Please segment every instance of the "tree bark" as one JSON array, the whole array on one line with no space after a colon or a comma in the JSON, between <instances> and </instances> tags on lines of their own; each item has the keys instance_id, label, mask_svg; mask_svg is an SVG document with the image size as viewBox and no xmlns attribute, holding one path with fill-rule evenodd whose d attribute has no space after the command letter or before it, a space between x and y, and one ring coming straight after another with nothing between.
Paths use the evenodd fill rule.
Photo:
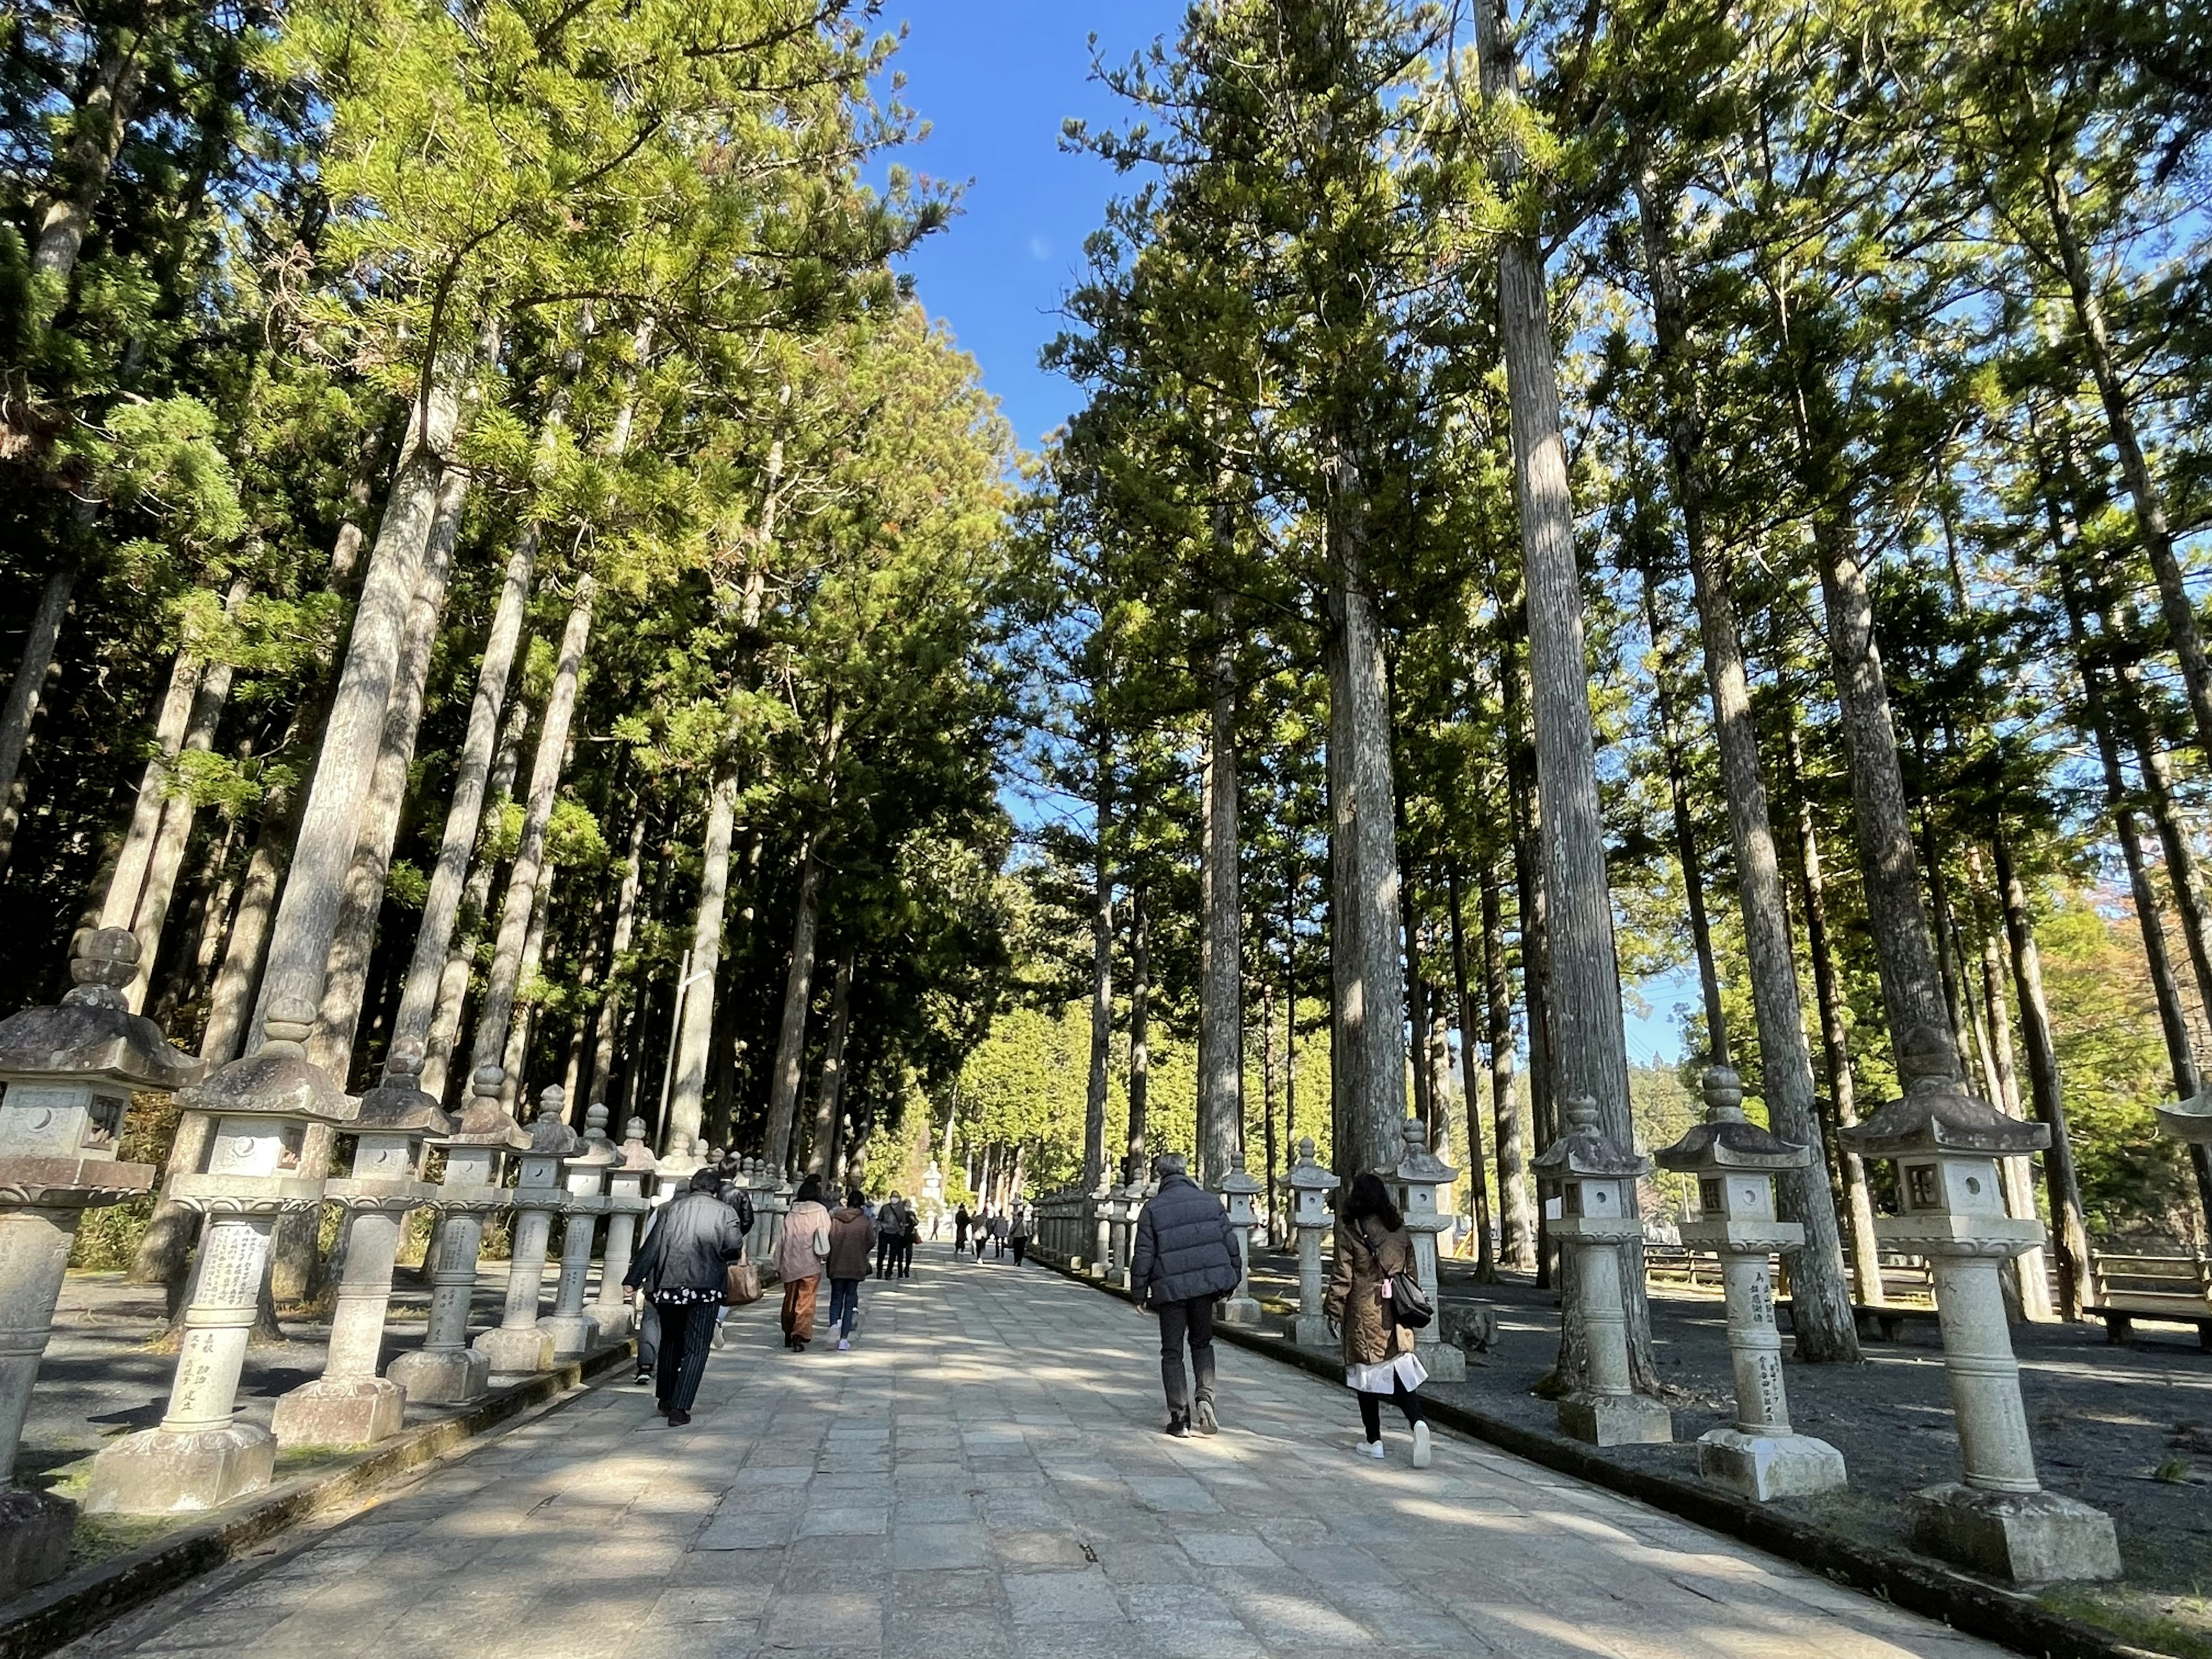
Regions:
<instances>
[{"instance_id":1,"label":"tree bark","mask_svg":"<svg viewBox=\"0 0 2212 1659\"><path fill-rule=\"evenodd\" d=\"M80 568L73 559L51 571L39 599L4 706L0 706L0 803L8 821L0 827L0 872L5 869L18 813L15 792L25 753L54 660L57 645Z\"/></svg>"},{"instance_id":2,"label":"tree bark","mask_svg":"<svg viewBox=\"0 0 2212 1659\"><path fill-rule=\"evenodd\" d=\"M1504 950L1500 887L1494 866L1486 859L1479 879L1482 940L1482 971L1486 1009L1486 1041L1488 1051L1501 1222L1500 1254L1504 1261L1520 1271L1534 1271L1538 1264L1537 1243L1525 1173L1522 1131L1516 1090L1516 1053L1512 1023L1512 995Z\"/></svg>"},{"instance_id":3,"label":"tree bark","mask_svg":"<svg viewBox=\"0 0 2212 1659\"><path fill-rule=\"evenodd\" d=\"M1705 901L1704 874L1691 808L1679 723L1668 678L1667 655L1661 639L1654 582L1647 571L1642 574L1642 600L1647 630L1654 653L1653 684L1668 788L1677 860L1684 884L1686 915L1698 968L1705 1024L1707 1055L1712 1065L1733 1065Z\"/></svg>"},{"instance_id":4,"label":"tree bark","mask_svg":"<svg viewBox=\"0 0 2212 1659\"><path fill-rule=\"evenodd\" d=\"M770 1091L763 1153L772 1169L781 1171L791 1168L795 1149L792 1146L803 1059L805 1025L811 992L822 870L810 835L803 848L796 912Z\"/></svg>"},{"instance_id":5,"label":"tree bark","mask_svg":"<svg viewBox=\"0 0 2212 1659\"><path fill-rule=\"evenodd\" d=\"M594 1054L591 1091L595 1103L606 1103L614 1064L623 980L622 966L632 944L641 874L647 812L641 801L635 810L618 888L605 992L596 1016Z\"/></svg>"},{"instance_id":6,"label":"tree bark","mask_svg":"<svg viewBox=\"0 0 2212 1659\"><path fill-rule=\"evenodd\" d=\"M459 1044L471 976L499 866L488 837L481 845L464 888L459 914L467 930L453 940L441 973L420 1086L440 1099L446 1098L448 1068ZM488 808L498 809L512 799L523 739L527 732L531 710L520 696L510 704L488 789Z\"/></svg>"},{"instance_id":7,"label":"tree bark","mask_svg":"<svg viewBox=\"0 0 2212 1659\"><path fill-rule=\"evenodd\" d=\"M1814 973L1834 1126L1838 1129L1856 1125L1855 1084L1849 1055L1843 995L1832 951L1824 879L1811 801L1804 786L1802 747L1792 708L1785 750L1789 785L1796 799L1798 850L1806 918L1808 950ZM1881 1306L1886 1300L1871 1194L1863 1159L1834 1139L1832 1153L1840 1175L1852 1272L1859 1302Z\"/></svg>"},{"instance_id":8,"label":"tree bark","mask_svg":"<svg viewBox=\"0 0 2212 1659\"><path fill-rule=\"evenodd\" d=\"M133 804L132 816L116 856L99 918L101 927L131 927L134 924L167 799L167 784L183 746L198 691L207 668L206 661L181 645L174 659L155 731L155 752L149 757ZM133 1012L143 1006L142 1001L133 1004Z\"/></svg>"},{"instance_id":9,"label":"tree bark","mask_svg":"<svg viewBox=\"0 0 2212 1659\"><path fill-rule=\"evenodd\" d=\"M2021 1029L2036 1115L2051 1130L2051 1145L2042 1156L2058 1271L2060 1311L2068 1321L2080 1321L2088 1285L2089 1249L2053 1034L2026 890L2018 876L2006 837L2001 833L1993 840L1992 849L2020 1005Z\"/></svg>"},{"instance_id":10,"label":"tree bark","mask_svg":"<svg viewBox=\"0 0 2212 1659\"><path fill-rule=\"evenodd\" d=\"M1329 689L1327 753L1330 811L1333 1074L1340 1130L1332 1148L1340 1176L1394 1169L1403 1154L1403 1124L1407 1113L1407 1056L1389 697L1379 629L1368 583L1364 486L1353 447L1341 433L1325 438L1326 526L1332 581L1323 665Z\"/></svg>"},{"instance_id":11,"label":"tree bark","mask_svg":"<svg viewBox=\"0 0 2212 1659\"><path fill-rule=\"evenodd\" d=\"M1095 866L1091 927L1093 955L1089 1062L1086 1088L1082 1182L1085 1192L1095 1191L1106 1176L1104 1132L1112 1014L1113 891L1110 844L1113 783L1110 751L1102 732L1096 750Z\"/></svg>"},{"instance_id":12,"label":"tree bark","mask_svg":"<svg viewBox=\"0 0 2212 1659\"><path fill-rule=\"evenodd\" d=\"M1128 1109L1127 1141L1122 1165L1123 1182L1142 1182L1146 1176L1149 1101L1149 1012L1151 974L1148 892L1141 880L1133 886L1130 900L1132 982L1130 998Z\"/></svg>"},{"instance_id":13,"label":"tree bark","mask_svg":"<svg viewBox=\"0 0 2212 1659\"><path fill-rule=\"evenodd\" d=\"M577 584L561 644L557 665L544 711L521 830L509 873L508 883L477 1020L472 1066L505 1064L538 885L544 875L546 834L568 746L568 738L581 671L592 621L598 586L595 578L586 574ZM519 1079L508 1077L507 1088L519 1088Z\"/></svg>"},{"instance_id":14,"label":"tree bark","mask_svg":"<svg viewBox=\"0 0 2212 1659\"><path fill-rule=\"evenodd\" d=\"M841 956L835 967L830 1018L819 1078L809 1168L834 1184L839 1177L833 1158L843 1079L843 1064L850 1024L850 994L853 969L851 957Z\"/></svg>"},{"instance_id":15,"label":"tree bark","mask_svg":"<svg viewBox=\"0 0 2212 1659\"><path fill-rule=\"evenodd\" d=\"M32 271L47 292L38 306L42 320L50 318L67 296L71 276L91 225L94 208L107 183L143 88L143 29L125 41L112 30L101 32L87 95L74 112L70 140L63 153L33 252Z\"/></svg>"},{"instance_id":16,"label":"tree bark","mask_svg":"<svg viewBox=\"0 0 2212 1659\"><path fill-rule=\"evenodd\" d=\"M1212 610L1217 640L1210 665L1211 694L1200 854L1201 910L1197 1121L1197 1178L1210 1191L1226 1176L1241 1151L1243 1136L1243 1037L1242 904L1237 762L1237 684L1229 595L1217 591Z\"/></svg>"},{"instance_id":17,"label":"tree bark","mask_svg":"<svg viewBox=\"0 0 2212 1659\"><path fill-rule=\"evenodd\" d=\"M1555 1050L1549 1013L1545 883L1538 848L1540 803L1535 797L1533 754L1526 735L1521 671L1517 664L1508 662L1504 682L1508 747L1508 797L1512 833L1517 928L1529 1055L1528 1072L1532 1139L1539 1156L1550 1146L1559 1123L1556 1077L1551 1058ZM1540 1205L1534 1212L1535 1270L1538 1288L1552 1288L1556 1273L1557 1253L1551 1242L1547 1211Z\"/></svg>"},{"instance_id":18,"label":"tree bark","mask_svg":"<svg viewBox=\"0 0 2212 1659\"><path fill-rule=\"evenodd\" d=\"M1481 1092L1476 1036L1483 1012L1471 998L1464 925L1461 874L1456 863L1448 866L1447 883L1455 1007L1461 1036L1461 1065L1468 1142L1467 1178L1470 1185L1470 1212L1477 1244L1477 1282L1495 1282L1497 1263L1492 1244L1482 1126Z\"/></svg>"},{"instance_id":19,"label":"tree bark","mask_svg":"<svg viewBox=\"0 0 2212 1659\"><path fill-rule=\"evenodd\" d=\"M728 887L736 799L740 780L738 751L732 731L712 787L702 848L701 893L693 933L690 974L705 975L684 1002L677 1052L677 1071L671 1108L672 1128L698 1143L703 1127L705 1091L715 1021L717 975L721 960L724 915ZM848 964L840 962L840 975L849 975Z\"/></svg>"}]
</instances>

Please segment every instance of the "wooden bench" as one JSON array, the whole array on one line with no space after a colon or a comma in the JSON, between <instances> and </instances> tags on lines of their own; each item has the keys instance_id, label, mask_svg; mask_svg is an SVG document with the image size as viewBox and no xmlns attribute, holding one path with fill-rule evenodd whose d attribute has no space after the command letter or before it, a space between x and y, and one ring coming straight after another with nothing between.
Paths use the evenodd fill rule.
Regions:
<instances>
[{"instance_id":1,"label":"wooden bench","mask_svg":"<svg viewBox=\"0 0 2212 1659\"><path fill-rule=\"evenodd\" d=\"M2212 1353L2212 1258L2199 1251L2189 1255L2126 1255L2091 1253L2092 1298L2083 1314L2104 1322L2109 1343L2128 1343L2136 1319L2195 1325L2201 1349Z\"/></svg>"},{"instance_id":2,"label":"wooden bench","mask_svg":"<svg viewBox=\"0 0 2212 1659\"><path fill-rule=\"evenodd\" d=\"M1853 1314L1858 1334L1863 1340L1878 1340L1893 1342L1900 1340L1906 1325L1936 1325L1940 1316L1933 1306L1853 1304Z\"/></svg>"}]
</instances>

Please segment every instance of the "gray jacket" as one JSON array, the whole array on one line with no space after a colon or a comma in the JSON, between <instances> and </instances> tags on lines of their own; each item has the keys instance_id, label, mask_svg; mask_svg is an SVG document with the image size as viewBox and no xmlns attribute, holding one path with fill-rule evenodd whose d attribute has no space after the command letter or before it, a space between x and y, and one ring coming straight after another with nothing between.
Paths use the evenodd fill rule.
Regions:
<instances>
[{"instance_id":1,"label":"gray jacket","mask_svg":"<svg viewBox=\"0 0 2212 1659\"><path fill-rule=\"evenodd\" d=\"M1241 1278L1240 1261L1233 1231L1222 1203L1185 1176L1170 1176L1140 1212L1132 1260L1132 1289L1139 1299L1152 1304L1224 1296L1234 1291Z\"/></svg>"},{"instance_id":2,"label":"gray jacket","mask_svg":"<svg viewBox=\"0 0 2212 1659\"><path fill-rule=\"evenodd\" d=\"M627 1287L644 1286L648 1296L667 1290L722 1290L726 1282L725 1265L743 1255L744 1235L737 1212L714 1193L688 1191L670 1200L655 1212L653 1223L624 1279Z\"/></svg>"}]
</instances>

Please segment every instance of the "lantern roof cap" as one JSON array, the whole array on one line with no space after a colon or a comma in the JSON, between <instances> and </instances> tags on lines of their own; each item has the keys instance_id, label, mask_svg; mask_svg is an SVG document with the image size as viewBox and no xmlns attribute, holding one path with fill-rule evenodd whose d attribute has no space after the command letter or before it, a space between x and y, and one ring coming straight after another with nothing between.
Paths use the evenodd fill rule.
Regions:
<instances>
[{"instance_id":1,"label":"lantern roof cap","mask_svg":"<svg viewBox=\"0 0 2212 1659\"><path fill-rule=\"evenodd\" d=\"M264 1040L254 1054L226 1063L198 1084L179 1091L179 1107L218 1118L258 1115L350 1125L362 1103L335 1085L325 1071L307 1060L305 1045L316 1018L313 1005L303 996L288 992L273 999L264 1023Z\"/></svg>"},{"instance_id":2,"label":"lantern roof cap","mask_svg":"<svg viewBox=\"0 0 2212 1659\"><path fill-rule=\"evenodd\" d=\"M581 1137L579 1152L567 1161L571 1166L605 1167L619 1165L623 1158L622 1149L616 1146L605 1133L609 1110L604 1103L595 1103L587 1108L586 1117L586 1127Z\"/></svg>"},{"instance_id":3,"label":"lantern roof cap","mask_svg":"<svg viewBox=\"0 0 2212 1659\"><path fill-rule=\"evenodd\" d=\"M565 1093L560 1085L550 1085L540 1093L538 1114L528 1129L529 1152L534 1155L550 1155L566 1158L575 1153L581 1146L581 1139L565 1120Z\"/></svg>"},{"instance_id":4,"label":"lantern roof cap","mask_svg":"<svg viewBox=\"0 0 2212 1659\"><path fill-rule=\"evenodd\" d=\"M1650 1170L1650 1160L1623 1149L1600 1128L1596 1103L1586 1096L1571 1098L1565 1106L1565 1129L1545 1152L1531 1161L1529 1167L1540 1181L1553 1183L1588 1178L1617 1179L1639 1177Z\"/></svg>"},{"instance_id":5,"label":"lantern roof cap","mask_svg":"<svg viewBox=\"0 0 2212 1659\"><path fill-rule=\"evenodd\" d=\"M1742 1107L1743 1091L1738 1073L1731 1067L1717 1065L1706 1068L1701 1081L1707 1112L1705 1121L1693 1126L1673 1145L1653 1154L1660 1167L1685 1173L1716 1173L1735 1170L1771 1171L1807 1166L1812 1158L1810 1147L1783 1139L1748 1120Z\"/></svg>"},{"instance_id":6,"label":"lantern roof cap","mask_svg":"<svg viewBox=\"0 0 2212 1659\"><path fill-rule=\"evenodd\" d=\"M0 1022L0 1078L105 1079L129 1088L171 1092L198 1082L207 1073L206 1062L171 1045L153 1019L131 1012L123 993L136 976L142 949L129 928L80 929L71 941L70 969L73 986L58 1006L24 1009Z\"/></svg>"},{"instance_id":7,"label":"lantern roof cap","mask_svg":"<svg viewBox=\"0 0 2212 1659\"><path fill-rule=\"evenodd\" d=\"M1457 1170L1431 1150L1426 1128L1418 1116L1409 1114L1400 1127L1404 1149L1398 1164L1390 1173L1401 1182L1447 1182L1457 1174Z\"/></svg>"},{"instance_id":8,"label":"lantern roof cap","mask_svg":"<svg viewBox=\"0 0 2212 1659\"><path fill-rule=\"evenodd\" d=\"M411 1037L394 1042L386 1061L381 1083L362 1093L354 1127L358 1132L442 1136L452 1131L453 1121L435 1098L420 1088L420 1075L425 1061L424 1046Z\"/></svg>"},{"instance_id":9,"label":"lantern roof cap","mask_svg":"<svg viewBox=\"0 0 2212 1659\"><path fill-rule=\"evenodd\" d=\"M647 1125L641 1116L633 1116L625 1122L623 1141L619 1149L621 1159L616 1172L624 1173L651 1174L659 1170L658 1161L653 1157L646 1142Z\"/></svg>"},{"instance_id":10,"label":"lantern roof cap","mask_svg":"<svg viewBox=\"0 0 2212 1659\"><path fill-rule=\"evenodd\" d=\"M1297 1158L1288 1175L1289 1184L1295 1189L1327 1191L1340 1186L1340 1180L1334 1173L1316 1161L1314 1140L1310 1137L1302 1137L1298 1144Z\"/></svg>"},{"instance_id":11,"label":"lantern roof cap","mask_svg":"<svg viewBox=\"0 0 2212 1659\"><path fill-rule=\"evenodd\" d=\"M1866 1121L1838 1130L1838 1140L1848 1150L1868 1157L1893 1158L1915 1153L1947 1152L1996 1157L2022 1155L2047 1148L2051 1142L2049 1125L2013 1118L1967 1091L1961 1081L1955 1052L1950 1035L1929 1024L1911 1028L1898 1048L1898 1069L1905 1090L1900 1097L1885 1103Z\"/></svg>"},{"instance_id":12,"label":"lantern roof cap","mask_svg":"<svg viewBox=\"0 0 2212 1659\"><path fill-rule=\"evenodd\" d=\"M2154 1108L2160 1131L2171 1137L2187 1143L2212 1144L2212 1093L2202 1093L2177 1103L2162 1103Z\"/></svg>"},{"instance_id":13,"label":"lantern roof cap","mask_svg":"<svg viewBox=\"0 0 2212 1659\"><path fill-rule=\"evenodd\" d=\"M1232 1156L1230 1168L1214 1184L1217 1191L1225 1194L1257 1195L1265 1190L1263 1185L1246 1170L1243 1154L1239 1152Z\"/></svg>"},{"instance_id":14,"label":"lantern roof cap","mask_svg":"<svg viewBox=\"0 0 2212 1659\"><path fill-rule=\"evenodd\" d=\"M452 1131L441 1144L458 1147L488 1147L502 1151L522 1151L532 1146L531 1136L507 1111L501 1100L505 1082L504 1069L495 1062L477 1066L471 1079L471 1097Z\"/></svg>"}]
</instances>

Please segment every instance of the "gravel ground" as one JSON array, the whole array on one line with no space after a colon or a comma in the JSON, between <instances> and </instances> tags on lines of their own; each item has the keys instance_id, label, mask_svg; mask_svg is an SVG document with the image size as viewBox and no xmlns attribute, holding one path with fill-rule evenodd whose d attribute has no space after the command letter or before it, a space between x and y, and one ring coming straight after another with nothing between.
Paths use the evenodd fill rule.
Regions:
<instances>
[{"instance_id":1,"label":"gravel ground","mask_svg":"<svg viewBox=\"0 0 2212 1659\"><path fill-rule=\"evenodd\" d=\"M2179 1632L2130 1627L2138 1641L2155 1637L2177 1651L2212 1655L2212 1363L2189 1328L2139 1325L2132 1346L2107 1345L2100 1324L2015 1327L2024 1397L2045 1485L2113 1515L2129 1577L2122 1589L2053 1591L2051 1599L2110 1624L2168 1620ZM1792 1425L1838 1446L1850 1470L1850 1491L1776 1507L1872 1543L1909 1550L1901 1499L1911 1490L1958 1477L1958 1438L1934 1323L1908 1325L1899 1342L1868 1341L1860 1366L1787 1364ZM1697 1436L1732 1421L1734 1406L1719 1296L1658 1285L1651 1292L1655 1356L1674 1409L1675 1444L1609 1449L1623 1462L1694 1480ZM1478 1286L1468 1266L1446 1264L1444 1300L1487 1303L1497 1313L1498 1342L1464 1384L1431 1385L1439 1395L1533 1427L1554 1428L1554 1407L1530 1391L1556 1361L1559 1312L1554 1297L1519 1274ZM1263 1296L1295 1297L1294 1258L1277 1254L1255 1262Z\"/></svg>"}]
</instances>

